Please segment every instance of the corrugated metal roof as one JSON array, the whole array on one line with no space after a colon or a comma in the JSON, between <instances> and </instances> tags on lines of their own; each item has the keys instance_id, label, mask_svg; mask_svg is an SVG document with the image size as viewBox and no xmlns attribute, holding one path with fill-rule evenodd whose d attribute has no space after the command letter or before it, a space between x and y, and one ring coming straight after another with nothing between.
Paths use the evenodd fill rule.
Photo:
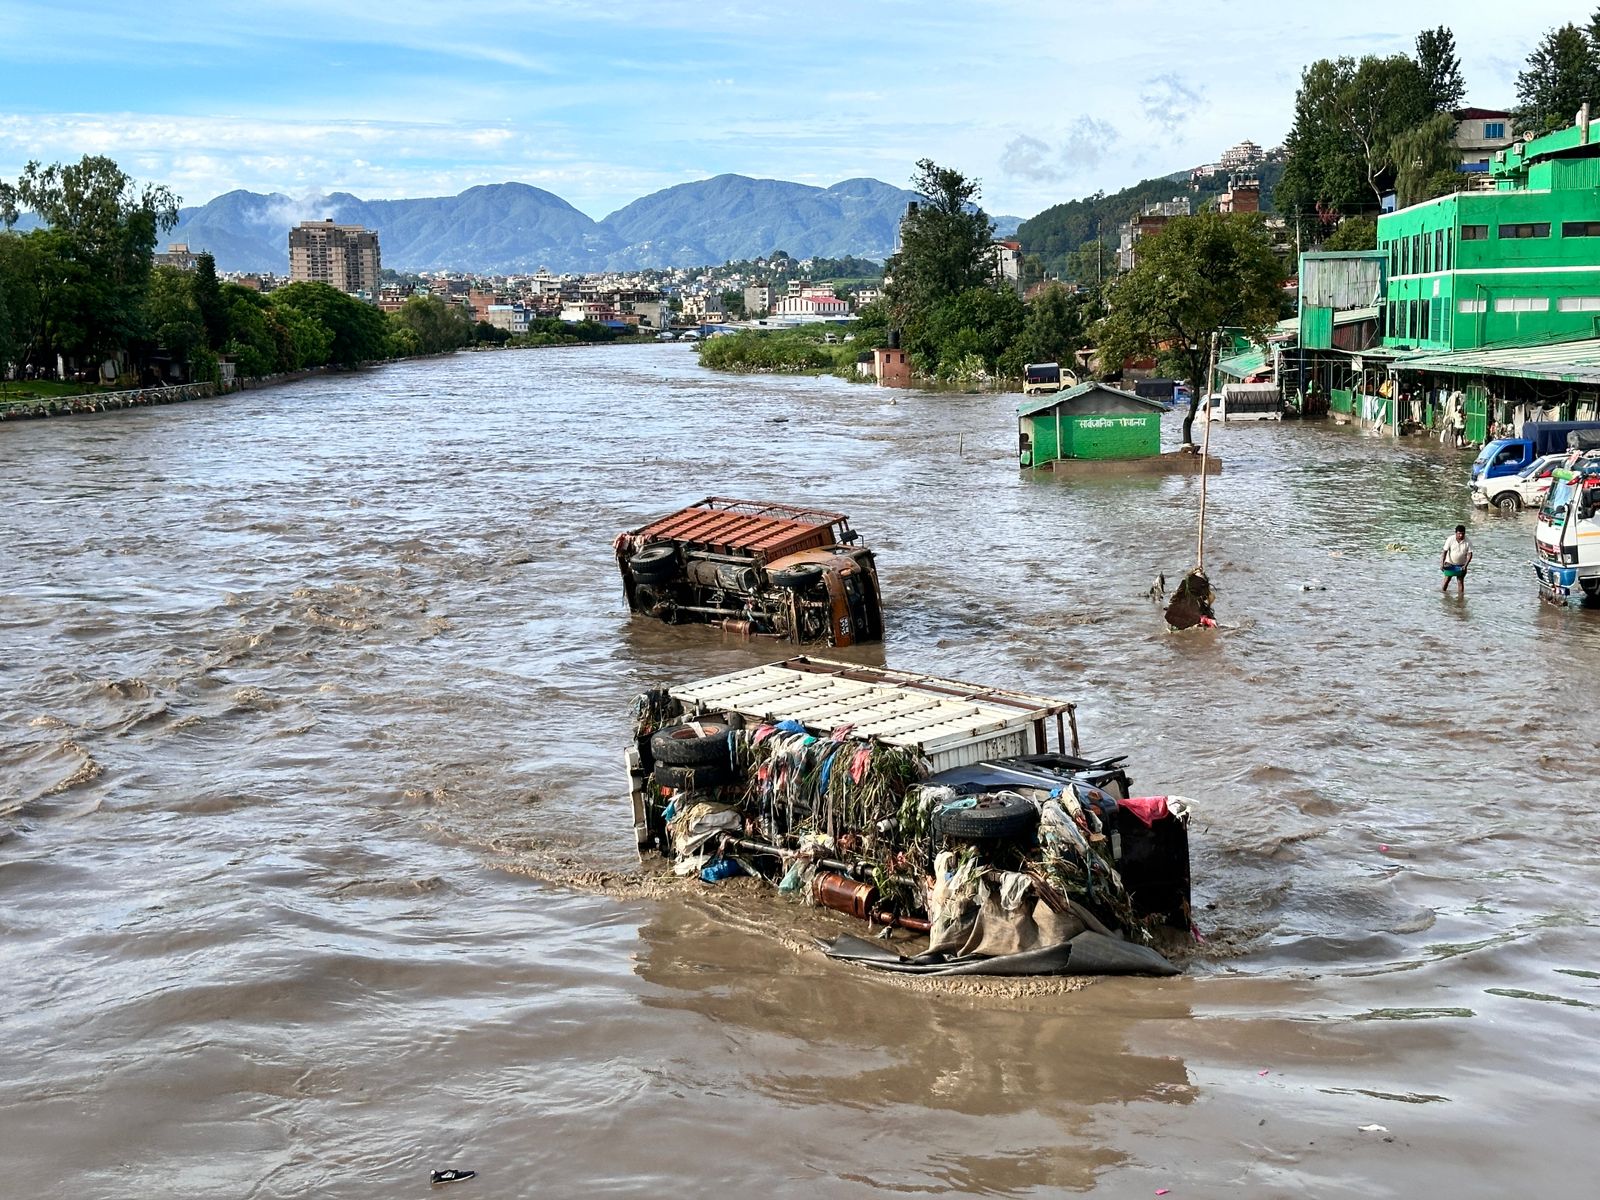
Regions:
<instances>
[{"instance_id":1,"label":"corrugated metal roof","mask_svg":"<svg viewBox=\"0 0 1600 1200\"><path fill-rule=\"evenodd\" d=\"M1093 380L1080 383L1069 389L1056 393L1040 395L1017 406L1018 417L1025 417L1068 401L1077 399L1096 391L1107 392L1121 399L1148 407L1155 411L1165 411L1166 406L1155 400Z\"/></svg>"},{"instance_id":2,"label":"corrugated metal roof","mask_svg":"<svg viewBox=\"0 0 1600 1200\"><path fill-rule=\"evenodd\" d=\"M764 721L796 720L821 737L843 726L854 726L850 736L914 748L926 754L949 746L1026 730L1036 722L1074 709L1067 701L956 681L829 660L800 657L671 688L670 695L684 703Z\"/></svg>"},{"instance_id":3,"label":"corrugated metal roof","mask_svg":"<svg viewBox=\"0 0 1600 1200\"><path fill-rule=\"evenodd\" d=\"M742 550L774 558L799 550L829 544L833 539L831 525L848 519L842 514L761 501L737 500L711 496L699 503L659 519L634 532L640 541L671 540L723 550Z\"/></svg>"},{"instance_id":4,"label":"corrugated metal roof","mask_svg":"<svg viewBox=\"0 0 1600 1200\"><path fill-rule=\"evenodd\" d=\"M1218 362L1218 368L1222 373L1242 379L1265 366L1266 354L1264 350L1254 349Z\"/></svg>"},{"instance_id":5,"label":"corrugated metal roof","mask_svg":"<svg viewBox=\"0 0 1600 1200\"><path fill-rule=\"evenodd\" d=\"M1395 369L1452 374L1501 376L1600 385L1600 339L1586 339L1547 345L1407 355L1394 363Z\"/></svg>"}]
</instances>

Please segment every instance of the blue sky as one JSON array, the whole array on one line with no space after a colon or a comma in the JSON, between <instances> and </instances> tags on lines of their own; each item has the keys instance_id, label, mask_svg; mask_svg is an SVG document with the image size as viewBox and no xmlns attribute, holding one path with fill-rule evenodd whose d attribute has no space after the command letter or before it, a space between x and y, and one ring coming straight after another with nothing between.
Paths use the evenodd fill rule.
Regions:
<instances>
[{"instance_id":1,"label":"blue sky","mask_svg":"<svg viewBox=\"0 0 1600 1200\"><path fill-rule=\"evenodd\" d=\"M1050 204L1205 162L1241 138L1275 146L1287 131L1300 68L1315 57L1409 51L1419 27L1451 24L1474 105L1508 105L1524 56L1548 27L1586 17L1588 7L1529 0L1517 5L1434 2L1348 6L1251 0L1181 3L1020 0L830 0L826 3L580 3L575 0L275 0L144 3L112 0L0 0L0 178L14 178L25 162L107 153L138 178L168 184L191 205L237 187L301 196L344 189L366 198L454 194L474 184L518 180L551 190L596 218L658 188L728 172L826 185L861 175L903 186L920 156L979 177L989 211L1027 217Z\"/></svg>"}]
</instances>

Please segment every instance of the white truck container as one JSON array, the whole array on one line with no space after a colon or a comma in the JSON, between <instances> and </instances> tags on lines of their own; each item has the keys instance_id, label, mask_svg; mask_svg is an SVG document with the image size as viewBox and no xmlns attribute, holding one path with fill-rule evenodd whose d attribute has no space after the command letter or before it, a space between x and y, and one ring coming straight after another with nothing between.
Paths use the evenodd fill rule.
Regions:
<instances>
[{"instance_id":1,"label":"white truck container","mask_svg":"<svg viewBox=\"0 0 1600 1200\"><path fill-rule=\"evenodd\" d=\"M794 720L823 739L847 726L851 737L915 749L928 759L934 773L983 761L1050 752L1050 726L1055 725L1055 751L1076 756L1079 752L1074 704L1058 699L938 677L802 656L670 688L667 693L691 715L736 715L750 725ZM636 830L642 846L645 842L645 775L635 750L630 750L628 764Z\"/></svg>"}]
</instances>

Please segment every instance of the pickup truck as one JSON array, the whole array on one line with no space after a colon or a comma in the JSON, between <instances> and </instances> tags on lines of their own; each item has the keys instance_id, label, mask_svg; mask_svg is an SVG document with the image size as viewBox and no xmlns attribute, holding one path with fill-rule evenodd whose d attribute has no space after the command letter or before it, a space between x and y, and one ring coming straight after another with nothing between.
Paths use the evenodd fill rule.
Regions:
<instances>
[{"instance_id":1,"label":"pickup truck","mask_svg":"<svg viewBox=\"0 0 1600 1200\"><path fill-rule=\"evenodd\" d=\"M1588 450L1600 448L1600 421L1574 421L1570 422L1531 422L1524 424L1521 437L1496 439L1486 443L1470 468L1470 482L1476 485L1480 479L1516 475L1540 456L1574 450Z\"/></svg>"},{"instance_id":2,"label":"pickup truck","mask_svg":"<svg viewBox=\"0 0 1600 1200\"><path fill-rule=\"evenodd\" d=\"M799 644L822 642L838 647L883 640L880 594L873 552L864 546L844 514L765 501L740 500L713 496L618 536L613 543L629 609L667 622L709 624L746 636L768 636Z\"/></svg>"},{"instance_id":3,"label":"pickup truck","mask_svg":"<svg viewBox=\"0 0 1600 1200\"><path fill-rule=\"evenodd\" d=\"M1566 452L1541 456L1513 476L1482 476L1472 484L1471 500L1475 506L1498 508L1502 513L1515 514L1525 508L1539 509L1552 484L1553 472L1564 464L1569 456Z\"/></svg>"}]
</instances>

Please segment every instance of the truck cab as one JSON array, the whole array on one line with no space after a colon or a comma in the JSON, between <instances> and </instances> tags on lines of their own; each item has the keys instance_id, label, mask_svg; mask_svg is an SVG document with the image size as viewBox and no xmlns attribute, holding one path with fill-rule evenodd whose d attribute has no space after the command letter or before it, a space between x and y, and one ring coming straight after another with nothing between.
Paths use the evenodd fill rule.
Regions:
<instances>
[{"instance_id":1,"label":"truck cab","mask_svg":"<svg viewBox=\"0 0 1600 1200\"><path fill-rule=\"evenodd\" d=\"M1574 599L1600 600L1600 454L1576 458L1568 467L1558 468L1537 518L1534 567L1542 598L1561 604Z\"/></svg>"},{"instance_id":2,"label":"truck cab","mask_svg":"<svg viewBox=\"0 0 1600 1200\"><path fill-rule=\"evenodd\" d=\"M1470 468L1470 479L1472 483L1503 476L1514 476L1531 463L1534 457L1532 440L1524 438L1503 438L1486 443Z\"/></svg>"}]
</instances>

